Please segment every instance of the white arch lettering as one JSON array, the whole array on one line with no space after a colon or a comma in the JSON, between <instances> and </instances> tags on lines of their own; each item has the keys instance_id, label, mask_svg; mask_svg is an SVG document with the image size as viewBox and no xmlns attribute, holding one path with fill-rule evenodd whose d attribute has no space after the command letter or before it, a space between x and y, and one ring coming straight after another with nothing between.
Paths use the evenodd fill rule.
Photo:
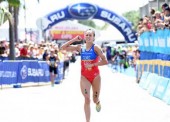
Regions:
<instances>
[{"instance_id":1,"label":"white arch lettering","mask_svg":"<svg viewBox=\"0 0 170 122\"><path fill-rule=\"evenodd\" d=\"M121 30L125 30L126 24L124 23L120 23L119 26L123 29Z\"/></svg>"},{"instance_id":2,"label":"white arch lettering","mask_svg":"<svg viewBox=\"0 0 170 122\"><path fill-rule=\"evenodd\" d=\"M57 20L62 19L66 16L65 15L64 11L60 11L62 12L59 12L51 16L50 17L51 21L54 22Z\"/></svg>"},{"instance_id":3,"label":"white arch lettering","mask_svg":"<svg viewBox=\"0 0 170 122\"><path fill-rule=\"evenodd\" d=\"M127 27L127 28L124 29L124 33L125 31L127 35L130 35L132 33L131 29Z\"/></svg>"},{"instance_id":4,"label":"white arch lettering","mask_svg":"<svg viewBox=\"0 0 170 122\"><path fill-rule=\"evenodd\" d=\"M134 38L134 34L133 33L129 35L128 34L128 39L132 42L136 40L136 38Z\"/></svg>"}]
</instances>

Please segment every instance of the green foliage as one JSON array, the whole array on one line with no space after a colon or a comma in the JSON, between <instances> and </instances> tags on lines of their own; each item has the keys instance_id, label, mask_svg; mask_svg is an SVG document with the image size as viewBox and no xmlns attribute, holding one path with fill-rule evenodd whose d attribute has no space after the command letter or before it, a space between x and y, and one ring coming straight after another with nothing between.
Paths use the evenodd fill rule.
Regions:
<instances>
[{"instance_id":1,"label":"green foliage","mask_svg":"<svg viewBox=\"0 0 170 122\"><path fill-rule=\"evenodd\" d=\"M138 21L139 21L140 16L139 11L130 11L123 14L123 15L128 21L132 23L132 29L136 30ZM92 27L99 30L103 30L108 29L106 28L110 25L106 22L105 23L103 26L97 25L96 24L94 20L78 20L78 23L88 26Z\"/></svg>"},{"instance_id":2,"label":"green foliage","mask_svg":"<svg viewBox=\"0 0 170 122\"><path fill-rule=\"evenodd\" d=\"M107 28L109 24L107 23L106 23L102 26L96 25L96 23L92 20L78 20L78 23L88 26L89 26L96 29L101 30L103 30Z\"/></svg>"},{"instance_id":3,"label":"green foliage","mask_svg":"<svg viewBox=\"0 0 170 122\"><path fill-rule=\"evenodd\" d=\"M20 0L7 0L9 4L10 5L15 7L19 7L21 3Z\"/></svg>"},{"instance_id":4,"label":"green foliage","mask_svg":"<svg viewBox=\"0 0 170 122\"><path fill-rule=\"evenodd\" d=\"M1 25L1 24L5 23L6 20L10 20L11 23L12 21L12 15L11 14L7 9L0 7L0 27Z\"/></svg>"},{"instance_id":5,"label":"green foliage","mask_svg":"<svg viewBox=\"0 0 170 122\"><path fill-rule=\"evenodd\" d=\"M90 20L78 20L78 23L88 26L95 28L96 28L96 23L95 25L94 21Z\"/></svg>"},{"instance_id":6,"label":"green foliage","mask_svg":"<svg viewBox=\"0 0 170 122\"><path fill-rule=\"evenodd\" d=\"M104 30L108 28L109 26L109 24L105 22L104 26L101 27L101 30Z\"/></svg>"},{"instance_id":7,"label":"green foliage","mask_svg":"<svg viewBox=\"0 0 170 122\"><path fill-rule=\"evenodd\" d=\"M137 25L140 17L139 11L132 10L134 11L128 11L130 12L123 13L123 15L127 20L131 22L133 27L132 27L135 31L137 29Z\"/></svg>"}]
</instances>

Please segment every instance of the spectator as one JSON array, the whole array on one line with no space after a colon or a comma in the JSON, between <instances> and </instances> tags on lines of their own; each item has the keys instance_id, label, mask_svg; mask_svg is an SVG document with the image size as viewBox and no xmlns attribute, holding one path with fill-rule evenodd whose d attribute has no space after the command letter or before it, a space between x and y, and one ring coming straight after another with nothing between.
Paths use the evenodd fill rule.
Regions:
<instances>
[{"instance_id":1,"label":"spectator","mask_svg":"<svg viewBox=\"0 0 170 122\"><path fill-rule=\"evenodd\" d=\"M0 56L2 56L3 58L5 51L4 41L1 41L0 44Z\"/></svg>"},{"instance_id":2,"label":"spectator","mask_svg":"<svg viewBox=\"0 0 170 122\"><path fill-rule=\"evenodd\" d=\"M28 45L27 44L23 44L23 46L20 51L20 55L21 59L28 59Z\"/></svg>"},{"instance_id":3,"label":"spectator","mask_svg":"<svg viewBox=\"0 0 170 122\"><path fill-rule=\"evenodd\" d=\"M169 28L170 20L170 8L169 7L164 10L164 14L163 18L165 27Z\"/></svg>"},{"instance_id":4,"label":"spectator","mask_svg":"<svg viewBox=\"0 0 170 122\"><path fill-rule=\"evenodd\" d=\"M49 54L47 48L45 48L43 55L43 60L45 61L47 57Z\"/></svg>"},{"instance_id":5,"label":"spectator","mask_svg":"<svg viewBox=\"0 0 170 122\"><path fill-rule=\"evenodd\" d=\"M162 6L162 12L163 12L170 7L169 6L167 3L166 4L165 2Z\"/></svg>"},{"instance_id":6,"label":"spectator","mask_svg":"<svg viewBox=\"0 0 170 122\"><path fill-rule=\"evenodd\" d=\"M152 8L150 12L151 15L153 16L155 13L155 9Z\"/></svg>"}]
</instances>

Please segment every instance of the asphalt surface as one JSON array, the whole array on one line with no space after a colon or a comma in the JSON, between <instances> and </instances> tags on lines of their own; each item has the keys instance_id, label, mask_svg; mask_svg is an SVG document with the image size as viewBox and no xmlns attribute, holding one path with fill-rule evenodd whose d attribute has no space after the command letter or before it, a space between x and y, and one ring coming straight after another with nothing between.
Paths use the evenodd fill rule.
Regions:
<instances>
[{"instance_id":1,"label":"asphalt surface","mask_svg":"<svg viewBox=\"0 0 170 122\"><path fill-rule=\"evenodd\" d=\"M0 121L3 122L85 122L84 110L83 109L84 100L82 95L80 91L80 65L79 60L75 63L71 64L67 78L61 83L57 84L53 88L49 83L31 84L26 84L25 87L19 88L5 88L5 85L0 91ZM91 101L91 122L170 122L170 106L161 100L150 95L149 95L147 91L139 87L139 85L135 82L135 78L127 75L118 73L114 73L106 66L100 67L102 80L102 85L100 98L102 106L101 112L96 112L95 108L95 104Z\"/></svg>"}]
</instances>

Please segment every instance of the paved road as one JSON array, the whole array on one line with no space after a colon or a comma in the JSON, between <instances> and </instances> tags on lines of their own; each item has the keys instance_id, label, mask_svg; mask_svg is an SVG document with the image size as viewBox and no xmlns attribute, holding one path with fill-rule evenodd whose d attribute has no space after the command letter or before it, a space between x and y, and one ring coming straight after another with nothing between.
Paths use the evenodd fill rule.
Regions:
<instances>
[{"instance_id":1,"label":"paved road","mask_svg":"<svg viewBox=\"0 0 170 122\"><path fill-rule=\"evenodd\" d=\"M76 63L71 65L69 74L67 78L61 84L51 87L50 84L39 84L42 86L31 87L27 87L16 89L13 88L0 90L0 121L3 122L85 122L84 118L83 105L83 98L80 91L79 79L80 75L79 70L81 69L77 61ZM101 67L102 83L101 99L102 109L100 113L95 112L95 106L92 102L91 106L92 114L91 122L170 122L170 106L165 104L164 102L156 98L149 95L146 91L142 89L135 83L135 79L132 77L118 73L112 73L107 66Z\"/></svg>"}]
</instances>

